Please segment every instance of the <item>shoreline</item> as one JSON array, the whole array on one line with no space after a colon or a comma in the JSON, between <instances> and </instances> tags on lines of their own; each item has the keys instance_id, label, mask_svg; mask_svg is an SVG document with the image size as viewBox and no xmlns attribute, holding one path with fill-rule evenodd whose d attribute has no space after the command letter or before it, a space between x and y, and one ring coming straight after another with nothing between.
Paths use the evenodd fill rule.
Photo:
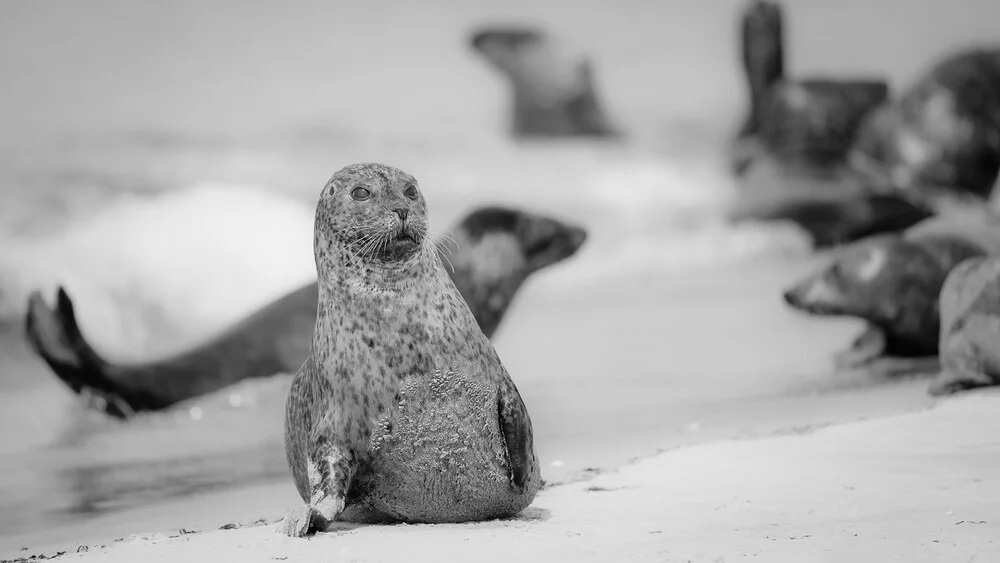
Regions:
<instances>
[{"instance_id":1,"label":"shoreline","mask_svg":"<svg viewBox=\"0 0 1000 563\"><path fill-rule=\"evenodd\" d=\"M807 429L792 429L757 438L724 440L671 449L585 479L544 488L529 508L513 519L469 524L342 526L306 541L287 539L272 529L283 514L265 515L268 523L221 530L152 532L75 551L79 544L2 553L6 559L66 551L65 556L94 561L324 560L334 554L367 561L427 561L468 557L473 538L481 561L538 560L574 554L574 561L604 561L627 554L636 561L715 561L764 554L768 561L840 561L846 552L856 561L938 561L1000 556L1000 533L1000 483L989 479L983 468L1000 466L1000 438L983 431L1000 423L1000 389L958 395L917 411ZM232 521L254 521L258 516L234 506Z\"/></svg>"}]
</instances>

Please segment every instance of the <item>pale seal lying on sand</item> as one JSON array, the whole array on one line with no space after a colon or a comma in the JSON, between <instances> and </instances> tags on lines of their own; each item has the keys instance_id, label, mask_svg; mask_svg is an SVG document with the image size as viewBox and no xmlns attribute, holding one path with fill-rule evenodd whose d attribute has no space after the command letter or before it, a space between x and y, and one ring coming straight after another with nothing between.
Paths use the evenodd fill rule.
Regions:
<instances>
[{"instance_id":1,"label":"pale seal lying on sand","mask_svg":"<svg viewBox=\"0 0 1000 563\"><path fill-rule=\"evenodd\" d=\"M471 46L509 79L513 90L513 99L511 133L516 137L618 137L620 132L606 115L597 93L592 62L584 56L568 52L564 46L539 29L513 26L509 27L485 27L472 32L470 40Z\"/></svg>"},{"instance_id":2,"label":"pale seal lying on sand","mask_svg":"<svg viewBox=\"0 0 1000 563\"><path fill-rule=\"evenodd\" d=\"M964 390L1000 384L1000 258L993 256L973 258L965 261L956 267L946 279L940 295L941 326L940 337L940 354L942 371L931 384L929 391L932 395L944 395Z\"/></svg>"},{"instance_id":3,"label":"pale seal lying on sand","mask_svg":"<svg viewBox=\"0 0 1000 563\"><path fill-rule=\"evenodd\" d=\"M731 167L741 182L740 200L732 213L732 219L785 220L795 222L811 235L816 247L834 246L876 233L898 231L930 216L931 211L894 194L878 195L862 183L862 177L848 166L848 156L866 116L889 98L889 86L883 79L857 78L841 80L826 78L793 79L785 76L783 17L777 3L758 0L751 3L743 13L741 29L742 63L749 90L749 113L732 146Z\"/></svg>"},{"instance_id":4,"label":"pale seal lying on sand","mask_svg":"<svg viewBox=\"0 0 1000 563\"><path fill-rule=\"evenodd\" d=\"M101 357L81 334L70 297L60 288L54 308L49 308L37 292L30 297L25 326L27 341L60 379L76 392L88 394L94 407L123 419L135 412L158 410L249 378L266 377L281 372L294 373L308 355L317 312L318 296L316 283L311 283L274 301L203 344L181 354L148 363L113 363ZM472 211L452 230L454 248L443 249L442 256L448 273L471 309L483 332L492 337L518 290L531 274L573 256L587 239L585 230L547 217L512 208L486 207Z\"/></svg>"},{"instance_id":5,"label":"pale seal lying on sand","mask_svg":"<svg viewBox=\"0 0 1000 563\"><path fill-rule=\"evenodd\" d=\"M944 281L953 268L970 258L1000 251L1000 219L984 216L937 217L915 226L902 234L886 234L859 241L841 250L828 266L797 284L784 294L785 301L794 308L814 315L858 317L867 321L869 326L848 349L835 359L839 368L865 367L875 372L892 373L936 371L940 331L939 298Z\"/></svg>"},{"instance_id":6,"label":"pale seal lying on sand","mask_svg":"<svg viewBox=\"0 0 1000 563\"><path fill-rule=\"evenodd\" d=\"M317 209L314 246L319 284L319 310L310 354L294 378L288 396L285 427L286 453L296 486L306 506L288 513L282 526L286 534L297 537L326 528L333 520L390 520L414 522L460 522L512 516L530 505L540 485L540 467L534 451L531 421L515 385L440 261L427 235L426 204L413 176L382 164L358 164L339 170L323 189Z\"/></svg>"}]
</instances>

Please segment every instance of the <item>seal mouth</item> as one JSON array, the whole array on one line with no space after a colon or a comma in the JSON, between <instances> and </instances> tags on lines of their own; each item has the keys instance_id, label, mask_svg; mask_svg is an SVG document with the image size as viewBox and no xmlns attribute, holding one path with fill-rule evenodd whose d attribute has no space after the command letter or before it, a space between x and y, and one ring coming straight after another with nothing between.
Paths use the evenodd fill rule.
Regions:
<instances>
[{"instance_id":1,"label":"seal mouth","mask_svg":"<svg viewBox=\"0 0 1000 563\"><path fill-rule=\"evenodd\" d=\"M378 258L385 262L395 262L407 259L413 256L421 248L421 237L404 226L403 228L398 229L394 235L381 247L377 253Z\"/></svg>"}]
</instances>

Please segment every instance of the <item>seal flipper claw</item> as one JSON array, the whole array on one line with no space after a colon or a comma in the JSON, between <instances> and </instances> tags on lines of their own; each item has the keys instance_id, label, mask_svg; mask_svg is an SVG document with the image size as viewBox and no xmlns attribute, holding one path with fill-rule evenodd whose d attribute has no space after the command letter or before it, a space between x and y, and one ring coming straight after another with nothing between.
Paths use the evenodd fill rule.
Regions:
<instances>
[{"instance_id":1,"label":"seal flipper claw","mask_svg":"<svg viewBox=\"0 0 1000 563\"><path fill-rule=\"evenodd\" d=\"M527 484L532 468L533 437L528 415L519 394L515 388L509 389L502 386L498 391L498 412L500 428L508 456L510 467L510 477L512 486L519 490L523 490Z\"/></svg>"},{"instance_id":2,"label":"seal flipper claw","mask_svg":"<svg viewBox=\"0 0 1000 563\"><path fill-rule=\"evenodd\" d=\"M935 377L928 388L928 393L933 396L942 396L954 394L963 391L975 389L995 385L995 382L985 374L975 372L955 374L948 371L944 371Z\"/></svg>"},{"instance_id":3,"label":"seal flipper claw","mask_svg":"<svg viewBox=\"0 0 1000 563\"><path fill-rule=\"evenodd\" d=\"M980 350L966 340L955 343L943 351L943 369L931 383L928 389L929 394L933 396L941 396L978 388L992 386L998 383L987 371L978 359L985 356Z\"/></svg>"},{"instance_id":4,"label":"seal flipper claw","mask_svg":"<svg viewBox=\"0 0 1000 563\"><path fill-rule=\"evenodd\" d=\"M886 348L886 337L883 330L873 325L869 325L854 341L848 348L833 355L835 368L842 370L858 368L869 364L884 353Z\"/></svg>"},{"instance_id":5,"label":"seal flipper claw","mask_svg":"<svg viewBox=\"0 0 1000 563\"><path fill-rule=\"evenodd\" d=\"M307 505L303 505L288 512L281 523L281 530L284 535L291 537L305 537L310 531L312 520L313 508Z\"/></svg>"}]
</instances>

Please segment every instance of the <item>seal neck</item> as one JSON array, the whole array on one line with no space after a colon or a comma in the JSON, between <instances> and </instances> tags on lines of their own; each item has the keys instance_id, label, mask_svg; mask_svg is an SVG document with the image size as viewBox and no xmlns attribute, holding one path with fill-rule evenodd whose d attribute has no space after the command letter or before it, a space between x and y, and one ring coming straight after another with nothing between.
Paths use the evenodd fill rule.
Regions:
<instances>
[{"instance_id":1,"label":"seal neck","mask_svg":"<svg viewBox=\"0 0 1000 563\"><path fill-rule=\"evenodd\" d=\"M442 274L438 260L433 251L425 248L421 250L411 258L396 262L381 262L376 259L361 259L347 252L338 253L332 260L318 255L316 264L319 283L321 302L325 296L332 299L342 296L352 300L361 298L374 297L396 296L407 293L417 285L424 284Z\"/></svg>"}]
</instances>

